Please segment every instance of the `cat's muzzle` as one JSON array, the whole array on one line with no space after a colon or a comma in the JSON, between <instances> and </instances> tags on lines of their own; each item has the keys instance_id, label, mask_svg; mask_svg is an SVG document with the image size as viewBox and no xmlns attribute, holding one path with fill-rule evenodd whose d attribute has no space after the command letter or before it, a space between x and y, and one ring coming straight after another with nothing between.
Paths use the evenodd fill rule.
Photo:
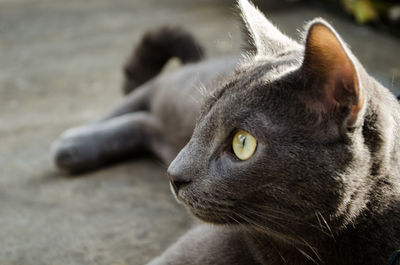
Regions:
<instances>
[{"instance_id":1,"label":"cat's muzzle","mask_svg":"<svg viewBox=\"0 0 400 265\"><path fill-rule=\"evenodd\" d=\"M177 197L179 197L179 190L180 190L185 186L189 185L191 182L191 181L179 176L180 175L171 174L168 169L168 171L167 174L172 188L173 192L176 196Z\"/></svg>"}]
</instances>

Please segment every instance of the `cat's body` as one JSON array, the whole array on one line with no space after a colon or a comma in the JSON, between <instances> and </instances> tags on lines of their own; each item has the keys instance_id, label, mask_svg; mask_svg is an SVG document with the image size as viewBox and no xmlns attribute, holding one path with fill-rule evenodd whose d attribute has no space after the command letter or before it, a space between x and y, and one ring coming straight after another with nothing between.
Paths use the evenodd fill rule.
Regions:
<instances>
[{"instance_id":1,"label":"cat's body","mask_svg":"<svg viewBox=\"0 0 400 265\"><path fill-rule=\"evenodd\" d=\"M159 257L151 261L151 265L179 264L208 265L236 264L291 265L319 264L334 265L343 264L366 265L387 264L400 245L400 107L395 97L368 74L331 26L319 18L309 23L305 33L304 44L299 44L281 33L256 9L245 0L240 0L239 4L257 51L238 63L232 75L237 59L189 66L177 73L151 81L131 94L127 100L130 107L141 90L156 91L142 122L152 121L153 125L146 124L143 128L157 128L140 133L128 131L122 139L126 141L130 137L155 140L150 146L167 162L189 140L170 165L168 171L172 189L178 201L187 207L190 212L201 220L215 225L202 225L191 231ZM190 101L188 105L181 104L197 91L198 79L210 93L206 100ZM86 135L93 136L97 126L109 126L114 130L119 127L102 120L97 124L92 124ZM122 106L123 111L117 109L109 117L133 110ZM193 73L206 69L199 79L193 78ZM220 72L224 82L213 83ZM176 85L177 89L165 90L160 87ZM174 95L172 91L179 91L183 96ZM197 122L190 139L191 134L196 116Z\"/></svg>"},{"instance_id":2,"label":"cat's body","mask_svg":"<svg viewBox=\"0 0 400 265\"><path fill-rule=\"evenodd\" d=\"M74 172L80 172L97 168L130 156L148 152L156 156L167 165L171 162L182 148L189 140L206 93L206 88L211 88L232 73L239 59L238 57L228 57L217 59L211 59L187 65L174 71L161 74L136 88L125 88L130 94L114 108L98 120L89 124L67 130L53 145L53 150L56 163L59 168Z\"/></svg>"}]
</instances>

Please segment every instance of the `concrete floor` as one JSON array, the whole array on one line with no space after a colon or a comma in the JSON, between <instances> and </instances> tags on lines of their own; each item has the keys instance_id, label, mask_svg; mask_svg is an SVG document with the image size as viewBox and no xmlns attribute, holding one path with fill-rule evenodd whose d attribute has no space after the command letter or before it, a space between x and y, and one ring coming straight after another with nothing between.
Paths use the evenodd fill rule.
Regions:
<instances>
[{"instance_id":1,"label":"concrete floor","mask_svg":"<svg viewBox=\"0 0 400 265\"><path fill-rule=\"evenodd\" d=\"M0 264L5 265L39 264L44 265L73 264L144 264L174 241L192 225L193 221L184 210L176 204L170 192L163 167L149 158L125 162L95 172L73 177L59 171L53 166L49 149L52 142L64 129L90 121L108 109L122 97L120 89L121 78L120 69L132 46L146 29L165 24L184 25L196 35L204 45L209 57L238 52L241 45L239 31L230 1L202 0L187 1L183 0L85 0L0 0ZM384 34L359 26L315 8L298 7L268 13L271 20L291 36L296 36L296 29L301 27L304 21L319 15L328 18L336 27L368 70L396 93L400 93L400 41Z\"/></svg>"}]
</instances>

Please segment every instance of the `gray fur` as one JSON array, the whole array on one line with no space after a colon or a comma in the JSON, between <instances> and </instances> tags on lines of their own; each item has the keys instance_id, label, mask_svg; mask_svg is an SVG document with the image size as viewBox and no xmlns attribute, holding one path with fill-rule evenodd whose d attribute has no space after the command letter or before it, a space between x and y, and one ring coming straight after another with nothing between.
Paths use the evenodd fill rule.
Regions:
<instances>
[{"instance_id":1,"label":"gray fur","mask_svg":"<svg viewBox=\"0 0 400 265\"><path fill-rule=\"evenodd\" d=\"M168 165L180 150L188 141L193 131L194 125L206 92L204 88L211 88L232 73L234 67L238 61L237 57L210 60L188 65L173 72L162 74L137 88L127 96L114 108L97 120L89 124L70 129L63 133L59 139L53 143L52 150L56 165L60 168L75 173L95 169L121 159L139 154L145 151L155 155Z\"/></svg>"},{"instance_id":2,"label":"gray fur","mask_svg":"<svg viewBox=\"0 0 400 265\"><path fill-rule=\"evenodd\" d=\"M65 133L55 148L57 155L68 149L62 146L72 142L78 146L79 154L87 152L100 156L105 153L115 154L103 132L109 131L118 138L125 122L129 124L138 120L149 125L130 126L132 135L123 133L119 142L134 143L127 149L136 150L135 144L144 143L139 134L146 135L146 148L157 154L167 163L183 148L167 169L174 195L192 214L211 225L205 224L191 231L149 264L153 265L176 264L210 265L215 264L260 264L264 265L345 264L365 265L386 264L400 245L400 107L395 97L368 74L331 26L321 18L308 23L303 44L296 43L279 32L247 0L240 0L244 18L255 42L256 53L247 55L236 67L237 59L206 62L188 65L176 72L159 76L137 89L117 108L98 122L85 126L76 133ZM313 46L311 35L316 27L321 27L332 36L340 52L344 52L347 65L337 69L327 63L335 56L322 56ZM230 149L233 134L238 128L250 132L258 141L256 152L249 160L239 162ZM196 88L201 85L210 94L204 99ZM96 138L91 142L83 136ZM78 159L85 160L85 155L79 155Z\"/></svg>"},{"instance_id":3,"label":"gray fur","mask_svg":"<svg viewBox=\"0 0 400 265\"><path fill-rule=\"evenodd\" d=\"M216 90L215 95L206 101L191 139L171 164L168 171L176 198L193 214L206 222L222 225L214 227L215 233L222 229L231 228L243 238L235 247L239 253L243 249L248 249L258 264L386 264L400 245L400 134L400 107L395 97L371 77L366 72L331 26L322 19L316 19L307 26L304 48L298 48L291 43L287 43L289 52L271 55L271 49L259 49L238 67L234 76ZM340 67L338 76L333 65L324 65L323 61L334 62L335 58L321 58L324 54L316 54L310 36L318 26L329 32L349 62L343 69L354 70L351 76L342 75ZM257 149L253 157L246 161L239 161L230 150L233 133L238 129L246 130L258 139ZM244 14L247 20L252 20L256 11L248 12L248 2ZM264 29L258 24L254 29L250 21L251 33ZM270 41L257 41L256 45L275 45ZM224 264L224 254L221 249L219 264ZM360 102L365 102L358 110L353 110ZM353 113L355 117L354 122L348 122ZM210 264L202 261L188 264ZM179 253L180 249L175 246L173 251ZM199 249L195 242L191 247ZM254 264L253 260L242 264ZM213 248L219 247L210 242Z\"/></svg>"},{"instance_id":4,"label":"gray fur","mask_svg":"<svg viewBox=\"0 0 400 265\"><path fill-rule=\"evenodd\" d=\"M253 42L253 45L256 49L256 56L263 57L272 57L289 52L294 49L300 48L300 45L296 42L280 32L277 28L272 25L258 9L253 6L246 0L241 0L237 2L241 11L243 20L246 25L249 35Z\"/></svg>"}]
</instances>

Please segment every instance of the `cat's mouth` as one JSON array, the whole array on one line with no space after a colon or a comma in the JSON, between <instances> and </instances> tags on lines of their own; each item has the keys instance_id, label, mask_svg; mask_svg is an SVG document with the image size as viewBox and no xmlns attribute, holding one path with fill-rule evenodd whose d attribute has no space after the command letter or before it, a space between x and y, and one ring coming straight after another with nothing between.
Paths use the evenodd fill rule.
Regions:
<instances>
[{"instance_id":1,"label":"cat's mouth","mask_svg":"<svg viewBox=\"0 0 400 265\"><path fill-rule=\"evenodd\" d=\"M217 224L237 224L237 221L232 217L233 215L230 209L230 205L219 204L214 201L210 200L210 201L198 198L192 198L192 196L189 196L184 192L180 190L178 192L170 185L171 190L175 198L179 203L184 205L187 210L197 218L205 222Z\"/></svg>"},{"instance_id":2,"label":"cat's mouth","mask_svg":"<svg viewBox=\"0 0 400 265\"><path fill-rule=\"evenodd\" d=\"M179 197L179 191L177 192L175 188L173 186L171 182L169 182L170 189L175 199L178 203L184 203Z\"/></svg>"}]
</instances>

